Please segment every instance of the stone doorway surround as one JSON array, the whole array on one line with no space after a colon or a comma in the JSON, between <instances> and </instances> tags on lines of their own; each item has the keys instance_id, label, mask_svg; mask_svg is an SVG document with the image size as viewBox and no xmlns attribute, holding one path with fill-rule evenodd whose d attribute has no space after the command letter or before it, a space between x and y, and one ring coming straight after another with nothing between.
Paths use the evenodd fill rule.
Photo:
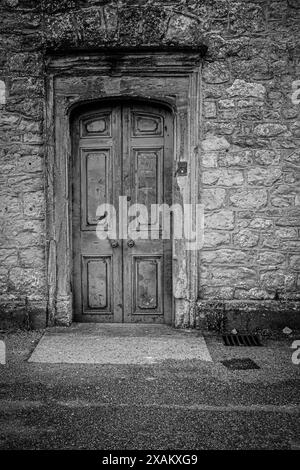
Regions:
<instances>
[{"instance_id":1,"label":"stone doorway surround","mask_svg":"<svg viewBox=\"0 0 300 470\"><path fill-rule=\"evenodd\" d=\"M106 100L131 99L159 103L169 107L173 111L175 138L174 146L173 185L172 202L182 204L198 202L198 157L201 127L201 68L205 47L196 49L155 51L151 50L127 51L107 51L49 54L47 58L47 98L45 135L47 144L46 185L47 203L48 303L48 324L70 325L73 317L72 296L71 198L70 169L71 151L71 129L72 117L86 108L102 103ZM173 240L173 314L172 325L195 327L195 310L198 293L198 252L186 250L185 240ZM187 161L187 174L183 176L177 173L178 161Z\"/></svg>"}]
</instances>

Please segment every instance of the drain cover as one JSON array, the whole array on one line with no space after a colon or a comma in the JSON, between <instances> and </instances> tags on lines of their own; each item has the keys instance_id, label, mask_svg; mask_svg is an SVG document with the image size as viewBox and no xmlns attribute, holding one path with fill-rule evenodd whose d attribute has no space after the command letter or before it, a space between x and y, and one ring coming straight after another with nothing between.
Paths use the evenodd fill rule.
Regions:
<instances>
[{"instance_id":1,"label":"drain cover","mask_svg":"<svg viewBox=\"0 0 300 470\"><path fill-rule=\"evenodd\" d=\"M252 359L248 358L234 358L236 359L225 360L220 362L224 365L224 366L231 370L245 370L256 369L260 369L260 368Z\"/></svg>"},{"instance_id":2,"label":"drain cover","mask_svg":"<svg viewBox=\"0 0 300 470\"><path fill-rule=\"evenodd\" d=\"M225 345L228 346L262 346L261 342L258 336L259 335L245 334L223 334L222 337Z\"/></svg>"}]
</instances>

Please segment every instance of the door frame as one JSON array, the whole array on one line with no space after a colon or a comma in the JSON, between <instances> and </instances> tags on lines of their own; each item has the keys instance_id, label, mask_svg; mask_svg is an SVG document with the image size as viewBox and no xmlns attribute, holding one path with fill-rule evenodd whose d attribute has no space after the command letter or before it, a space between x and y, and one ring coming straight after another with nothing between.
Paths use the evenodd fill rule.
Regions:
<instances>
[{"instance_id":1,"label":"door frame","mask_svg":"<svg viewBox=\"0 0 300 470\"><path fill-rule=\"evenodd\" d=\"M71 130L73 117L84 109L91 109L108 100L134 100L167 107L173 112L174 120L173 203L186 204L197 203L199 191L199 146L201 139L201 82L202 50L191 50L189 51L169 51L129 52L121 54L117 52L86 53L49 55L46 62L47 72L46 88L47 96L44 133L46 156L46 217L47 259L48 315L48 325L71 325L73 318L72 295L72 206L70 177L71 147ZM196 302L198 295L198 251L187 251L185 240L172 240L172 265L173 303L172 326L195 327ZM187 161L187 174L181 175L178 171L178 161Z\"/></svg>"}]
</instances>

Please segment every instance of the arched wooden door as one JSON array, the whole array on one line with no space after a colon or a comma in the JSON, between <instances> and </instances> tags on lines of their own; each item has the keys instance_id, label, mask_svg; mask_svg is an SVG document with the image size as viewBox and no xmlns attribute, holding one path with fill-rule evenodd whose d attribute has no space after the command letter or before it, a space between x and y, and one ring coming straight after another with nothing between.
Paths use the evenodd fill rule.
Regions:
<instances>
[{"instance_id":1,"label":"arched wooden door","mask_svg":"<svg viewBox=\"0 0 300 470\"><path fill-rule=\"evenodd\" d=\"M120 220L119 197L125 196L129 207L136 203L145 205L150 210L151 204L172 204L173 120L171 113L163 107L125 103L102 107L96 111L84 114L77 120L74 128L72 170L73 175L72 194L73 280L74 316L76 321L99 322L144 322L171 323L172 298L171 247L171 239L162 239L160 229L158 239L147 238L148 226L139 226L142 238L133 240L117 238L113 243L109 240L101 240L96 236L97 219L97 208L104 203L111 203L115 208L118 222Z\"/></svg>"}]
</instances>

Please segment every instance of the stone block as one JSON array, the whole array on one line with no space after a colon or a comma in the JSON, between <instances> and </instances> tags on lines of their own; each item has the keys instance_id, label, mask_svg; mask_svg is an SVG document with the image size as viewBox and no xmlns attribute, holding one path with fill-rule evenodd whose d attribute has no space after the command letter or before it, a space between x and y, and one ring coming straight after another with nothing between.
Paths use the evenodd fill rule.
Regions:
<instances>
[{"instance_id":1,"label":"stone block","mask_svg":"<svg viewBox=\"0 0 300 470\"><path fill-rule=\"evenodd\" d=\"M292 124L291 123L290 129L295 138L300 138L300 121L297 121Z\"/></svg>"},{"instance_id":2,"label":"stone block","mask_svg":"<svg viewBox=\"0 0 300 470\"><path fill-rule=\"evenodd\" d=\"M24 173L33 173L42 172L43 170L43 159L38 155L28 155L21 157L18 161L17 172Z\"/></svg>"},{"instance_id":3,"label":"stone block","mask_svg":"<svg viewBox=\"0 0 300 470\"><path fill-rule=\"evenodd\" d=\"M234 299L233 298L234 289L231 287L216 287L202 286L199 292L199 297L202 299L224 300Z\"/></svg>"},{"instance_id":4,"label":"stone block","mask_svg":"<svg viewBox=\"0 0 300 470\"><path fill-rule=\"evenodd\" d=\"M297 149L290 151L284 158L284 160L288 163L292 164L293 165L300 166L300 150L298 149Z\"/></svg>"},{"instance_id":5,"label":"stone block","mask_svg":"<svg viewBox=\"0 0 300 470\"><path fill-rule=\"evenodd\" d=\"M43 192L41 191L36 191L38 192L30 193L26 193L24 196L24 214L29 217L32 218L43 218L45 213L45 196Z\"/></svg>"},{"instance_id":6,"label":"stone block","mask_svg":"<svg viewBox=\"0 0 300 470\"><path fill-rule=\"evenodd\" d=\"M20 258L20 265L25 268L30 267L34 268L41 267L45 267L45 251L43 248L39 247L31 247L24 250L20 250L19 254Z\"/></svg>"},{"instance_id":7,"label":"stone block","mask_svg":"<svg viewBox=\"0 0 300 470\"><path fill-rule=\"evenodd\" d=\"M228 82L230 78L230 71L227 64L224 62L225 63L219 62L214 62L210 63L206 62L203 69L203 79L206 83L213 84L220 84Z\"/></svg>"},{"instance_id":8,"label":"stone block","mask_svg":"<svg viewBox=\"0 0 300 470\"><path fill-rule=\"evenodd\" d=\"M218 267L214 266L212 271L210 273L211 275L209 281L207 281L207 284L212 285L216 285L234 287L244 287L248 288L253 287L257 284L256 270L245 267Z\"/></svg>"},{"instance_id":9,"label":"stone block","mask_svg":"<svg viewBox=\"0 0 300 470\"><path fill-rule=\"evenodd\" d=\"M285 289L290 290L295 288L296 279L296 275L293 273L281 270L269 270L260 274L260 279L261 285L266 287L268 289Z\"/></svg>"},{"instance_id":10,"label":"stone block","mask_svg":"<svg viewBox=\"0 0 300 470\"><path fill-rule=\"evenodd\" d=\"M212 214L205 215L204 219L205 229L213 229L228 230L232 230L234 227L234 215L232 211L225 210L221 210Z\"/></svg>"},{"instance_id":11,"label":"stone block","mask_svg":"<svg viewBox=\"0 0 300 470\"><path fill-rule=\"evenodd\" d=\"M282 115L284 119L294 119L298 117L299 110L298 109L296 106L290 106L292 107L283 108L282 111Z\"/></svg>"},{"instance_id":12,"label":"stone block","mask_svg":"<svg viewBox=\"0 0 300 470\"><path fill-rule=\"evenodd\" d=\"M0 263L6 271L6 268L14 267L18 266L19 261L17 249L3 248L1 249L0 250Z\"/></svg>"},{"instance_id":13,"label":"stone block","mask_svg":"<svg viewBox=\"0 0 300 470\"><path fill-rule=\"evenodd\" d=\"M250 185L265 186L270 186L272 185L280 179L282 175L282 172L280 168L273 168L269 167L268 169L256 167L257 168L253 168L248 171L248 182Z\"/></svg>"},{"instance_id":14,"label":"stone block","mask_svg":"<svg viewBox=\"0 0 300 470\"><path fill-rule=\"evenodd\" d=\"M13 217L18 217L21 212L21 203L20 198L16 195L10 195L6 194L6 190L5 189L5 194L0 194L0 216L12 218ZM1 192L1 187L0 190Z\"/></svg>"},{"instance_id":15,"label":"stone block","mask_svg":"<svg viewBox=\"0 0 300 470\"><path fill-rule=\"evenodd\" d=\"M202 204L203 203L206 210L213 210L221 208L223 206L225 199L226 193L225 189L221 188L210 188L208 189L203 189L201 195L202 195L201 200Z\"/></svg>"},{"instance_id":16,"label":"stone block","mask_svg":"<svg viewBox=\"0 0 300 470\"><path fill-rule=\"evenodd\" d=\"M37 52L18 52L10 54L6 64L6 68L9 73L14 73L27 76L41 76L43 72L43 59L41 53Z\"/></svg>"},{"instance_id":17,"label":"stone block","mask_svg":"<svg viewBox=\"0 0 300 470\"><path fill-rule=\"evenodd\" d=\"M24 193L37 192L43 190L44 186L44 180L41 174L27 174L23 174L9 175L7 179L7 188L13 193L19 194Z\"/></svg>"},{"instance_id":18,"label":"stone block","mask_svg":"<svg viewBox=\"0 0 300 470\"><path fill-rule=\"evenodd\" d=\"M32 101L33 98L40 97L44 97L44 82L43 78L39 78L31 76L27 77L11 77L10 83L9 96L12 97L20 96L23 100L25 97L29 97Z\"/></svg>"},{"instance_id":19,"label":"stone block","mask_svg":"<svg viewBox=\"0 0 300 470\"><path fill-rule=\"evenodd\" d=\"M259 234L258 234L254 231L246 229L242 230L241 229L238 233L234 234L234 244L237 245L242 248L251 248L257 246L259 241Z\"/></svg>"},{"instance_id":20,"label":"stone block","mask_svg":"<svg viewBox=\"0 0 300 470\"><path fill-rule=\"evenodd\" d=\"M204 151L223 150L228 149L230 146L229 142L227 141L225 137L220 137L213 135L207 135L205 139L201 142L201 145Z\"/></svg>"},{"instance_id":21,"label":"stone block","mask_svg":"<svg viewBox=\"0 0 300 470\"><path fill-rule=\"evenodd\" d=\"M6 89L5 82L2 80L0 80L0 105L4 105L6 102Z\"/></svg>"},{"instance_id":22,"label":"stone block","mask_svg":"<svg viewBox=\"0 0 300 470\"><path fill-rule=\"evenodd\" d=\"M30 144L42 144L43 142L43 137L41 133L26 132L23 136L24 142Z\"/></svg>"},{"instance_id":23,"label":"stone block","mask_svg":"<svg viewBox=\"0 0 300 470\"><path fill-rule=\"evenodd\" d=\"M295 301L261 300L260 301L243 299L244 300L224 300L221 304L219 300L207 299L209 300L199 300L197 303L197 323L203 328L213 329L219 332L225 329L230 332L234 327L239 331L252 333L258 330L267 329L281 330L288 324L291 328L296 330L300 328L300 303ZM218 317L221 317L222 322L218 321Z\"/></svg>"},{"instance_id":24,"label":"stone block","mask_svg":"<svg viewBox=\"0 0 300 470\"><path fill-rule=\"evenodd\" d=\"M6 267L2 265L1 267L0 265L0 284L1 292L3 293L7 291L8 283L8 276L9 272L8 267Z\"/></svg>"},{"instance_id":25,"label":"stone block","mask_svg":"<svg viewBox=\"0 0 300 470\"><path fill-rule=\"evenodd\" d=\"M169 42L181 42L186 40L189 36L192 41L191 35L193 30L195 30L197 26L196 20L186 15L177 14L172 16L169 22L165 39ZM155 29L157 26L159 27L158 21L155 21ZM165 25L161 24L161 28L163 29Z\"/></svg>"},{"instance_id":26,"label":"stone block","mask_svg":"<svg viewBox=\"0 0 300 470\"><path fill-rule=\"evenodd\" d=\"M204 167L212 168L217 167L218 155L216 152L206 152L201 155L203 168Z\"/></svg>"},{"instance_id":27,"label":"stone block","mask_svg":"<svg viewBox=\"0 0 300 470\"><path fill-rule=\"evenodd\" d=\"M205 133L206 132L210 134L225 135L231 135L237 127L237 126L236 122L223 122L207 121L204 126Z\"/></svg>"},{"instance_id":28,"label":"stone block","mask_svg":"<svg viewBox=\"0 0 300 470\"><path fill-rule=\"evenodd\" d=\"M294 228L284 227L283 228L275 230L275 236L284 239L294 239L298 237L298 234L297 229Z\"/></svg>"},{"instance_id":29,"label":"stone block","mask_svg":"<svg viewBox=\"0 0 300 470\"><path fill-rule=\"evenodd\" d=\"M230 233L226 232L216 231L211 231L205 230L204 235L204 247L210 248L211 247L217 247L229 244L231 240L230 237Z\"/></svg>"},{"instance_id":30,"label":"stone block","mask_svg":"<svg viewBox=\"0 0 300 470\"><path fill-rule=\"evenodd\" d=\"M201 262L208 264L227 264L231 265L248 264L254 264L254 254L249 252L235 249L227 249L223 248L216 250L208 251L206 250L201 252Z\"/></svg>"},{"instance_id":31,"label":"stone block","mask_svg":"<svg viewBox=\"0 0 300 470\"><path fill-rule=\"evenodd\" d=\"M260 209L266 206L267 202L267 193L265 189L255 189L251 190L245 189L237 189L236 191L231 193L230 198L229 198L233 206L243 209Z\"/></svg>"},{"instance_id":32,"label":"stone block","mask_svg":"<svg viewBox=\"0 0 300 470\"><path fill-rule=\"evenodd\" d=\"M246 99L238 99L236 102L236 104L237 108L241 109L246 108L256 108L263 107L264 103L263 101L258 99L252 98L248 98Z\"/></svg>"},{"instance_id":33,"label":"stone block","mask_svg":"<svg viewBox=\"0 0 300 470\"><path fill-rule=\"evenodd\" d=\"M13 114L9 113L1 113L0 116L0 128L3 130L7 129L11 130L12 128L16 128L16 125L20 119L18 115Z\"/></svg>"},{"instance_id":34,"label":"stone block","mask_svg":"<svg viewBox=\"0 0 300 470\"><path fill-rule=\"evenodd\" d=\"M217 111L215 102L211 101L207 101L205 102L204 103L204 116L207 118L215 118L217 114Z\"/></svg>"},{"instance_id":35,"label":"stone block","mask_svg":"<svg viewBox=\"0 0 300 470\"><path fill-rule=\"evenodd\" d=\"M42 130L42 123L39 121L28 119L22 118L18 126L18 130L22 132L30 133L34 133L41 134Z\"/></svg>"},{"instance_id":36,"label":"stone block","mask_svg":"<svg viewBox=\"0 0 300 470\"><path fill-rule=\"evenodd\" d=\"M256 150L254 153L254 157L253 159L255 164L266 166L273 165L277 165L280 161L280 153L273 150L269 150L263 149L265 150Z\"/></svg>"},{"instance_id":37,"label":"stone block","mask_svg":"<svg viewBox=\"0 0 300 470\"><path fill-rule=\"evenodd\" d=\"M270 248L275 249L281 247L282 247L282 241L273 233L275 232L269 232L261 234L261 241L262 247L266 248Z\"/></svg>"},{"instance_id":38,"label":"stone block","mask_svg":"<svg viewBox=\"0 0 300 470\"><path fill-rule=\"evenodd\" d=\"M259 253L257 258L257 262L261 265L266 265L270 266L275 265L281 265L285 262L286 258L285 254L281 253L277 251L264 251Z\"/></svg>"},{"instance_id":39,"label":"stone block","mask_svg":"<svg viewBox=\"0 0 300 470\"><path fill-rule=\"evenodd\" d=\"M254 134L259 137L274 137L279 135L287 131L288 130L286 126L281 124L273 123L263 123L265 124L260 124L255 127L254 130Z\"/></svg>"},{"instance_id":40,"label":"stone block","mask_svg":"<svg viewBox=\"0 0 300 470\"><path fill-rule=\"evenodd\" d=\"M47 325L47 302L44 300L29 300L26 305L27 309L27 313L29 318L29 321L31 328L36 329L42 329L46 327Z\"/></svg>"},{"instance_id":41,"label":"stone block","mask_svg":"<svg viewBox=\"0 0 300 470\"><path fill-rule=\"evenodd\" d=\"M217 170L206 170L202 172L203 183L209 185L217 185L230 187L234 186L238 186L242 185L244 181L243 172L239 170L215 169Z\"/></svg>"},{"instance_id":42,"label":"stone block","mask_svg":"<svg viewBox=\"0 0 300 470\"><path fill-rule=\"evenodd\" d=\"M273 225L273 221L270 219L265 219L260 217L256 217L249 221L249 227L255 229L259 230L263 230L270 229Z\"/></svg>"},{"instance_id":43,"label":"stone block","mask_svg":"<svg viewBox=\"0 0 300 470\"><path fill-rule=\"evenodd\" d=\"M15 267L10 270L9 275L9 282L10 290L29 297L32 294L44 294L45 288L45 277L40 269L27 268Z\"/></svg>"},{"instance_id":44,"label":"stone block","mask_svg":"<svg viewBox=\"0 0 300 470\"><path fill-rule=\"evenodd\" d=\"M285 211L284 216L283 216L276 220L276 225L283 227L296 227L300 226L300 209L294 208L296 209L289 209L286 213Z\"/></svg>"},{"instance_id":45,"label":"stone block","mask_svg":"<svg viewBox=\"0 0 300 470\"><path fill-rule=\"evenodd\" d=\"M292 255L290 258L290 265L292 269L297 270L299 271L300 269L300 256L298 255Z\"/></svg>"},{"instance_id":46,"label":"stone block","mask_svg":"<svg viewBox=\"0 0 300 470\"><path fill-rule=\"evenodd\" d=\"M218 101L218 105L220 109L231 109L235 107L235 100L233 99L222 99Z\"/></svg>"},{"instance_id":47,"label":"stone block","mask_svg":"<svg viewBox=\"0 0 300 470\"><path fill-rule=\"evenodd\" d=\"M248 290L249 289L241 289L239 288L235 289L234 298L240 300L270 300L274 299L275 295L275 292L269 291L255 287Z\"/></svg>"},{"instance_id":48,"label":"stone block","mask_svg":"<svg viewBox=\"0 0 300 470\"><path fill-rule=\"evenodd\" d=\"M243 80L239 79L236 79L232 85L226 90L228 95L231 97L246 97L244 98L252 97L262 99L264 98L266 91L265 86L259 83L255 83L247 82Z\"/></svg>"},{"instance_id":49,"label":"stone block","mask_svg":"<svg viewBox=\"0 0 300 470\"><path fill-rule=\"evenodd\" d=\"M218 163L220 167L249 167L252 163L252 152L250 151L241 151L237 153L228 153L221 155L219 155L218 159Z\"/></svg>"},{"instance_id":50,"label":"stone block","mask_svg":"<svg viewBox=\"0 0 300 470\"><path fill-rule=\"evenodd\" d=\"M36 220L32 219L26 220L22 220L21 218L15 223L8 224L8 227L7 227L10 237L13 238L13 242L16 246L23 247L39 246L40 247L44 245L45 241L45 223L43 219Z\"/></svg>"},{"instance_id":51,"label":"stone block","mask_svg":"<svg viewBox=\"0 0 300 470\"><path fill-rule=\"evenodd\" d=\"M270 198L271 204L276 207L285 208L293 207L297 203L297 199L300 194L300 190L299 186L293 185L287 185L289 184L284 185L282 184L277 187L271 191Z\"/></svg>"},{"instance_id":52,"label":"stone block","mask_svg":"<svg viewBox=\"0 0 300 470\"><path fill-rule=\"evenodd\" d=\"M286 250L299 252L300 248L300 240L282 240L281 242L281 246L283 250Z\"/></svg>"}]
</instances>

